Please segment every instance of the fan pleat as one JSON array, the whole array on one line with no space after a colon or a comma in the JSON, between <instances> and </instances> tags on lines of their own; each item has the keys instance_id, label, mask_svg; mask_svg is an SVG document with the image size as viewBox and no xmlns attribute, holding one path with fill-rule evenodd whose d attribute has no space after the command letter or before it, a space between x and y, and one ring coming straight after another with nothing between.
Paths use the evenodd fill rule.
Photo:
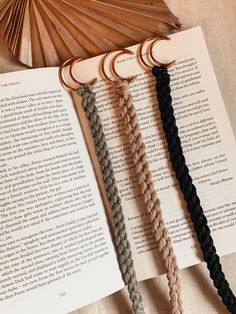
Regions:
<instances>
[{"instance_id":1,"label":"fan pleat","mask_svg":"<svg viewBox=\"0 0 236 314\"><path fill-rule=\"evenodd\" d=\"M145 31L140 28L135 27L131 25L114 20L111 21L110 17L104 16L98 12L92 11L88 8L80 4L79 11L85 15L90 19L90 22L99 33L103 36L109 36L113 42L118 46L120 46L122 42L129 40L129 41L133 39L137 42L141 40L151 34L151 32ZM74 8L78 10L78 6L70 1L65 1L69 4Z\"/></svg>"},{"instance_id":2,"label":"fan pleat","mask_svg":"<svg viewBox=\"0 0 236 314\"><path fill-rule=\"evenodd\" d=\"M24 19L23 24L24 22L24 27L21 28L21 39L18 46L17 51L15 51L15 53L18 57L21 62L26 64L31 67L33 66L33 56L32 47L31 34L32 28L31 30L30 14L29 3L27 0L25 13L24 15ZM33 35L36 36L36 34Z\"/></svg>"},{"instance_id":3,"label":"fan pleat","mask_svg":"<svg viewBox=\"0 0 236 314\"><path fill-rule=\"evenodd\" d=\"M19 42L19 38L21 34L21 27L18 27L22 25L24 17L25 9L27 2L27 0L23 0L21 3L21 5L18 10L19 13L16 21L15 22L15 33L13 33L11 39L12 49L15 51L17 47L17 43Z\"/></svg>"},{"instance_id":4,"label":"fan pleat","mask_svg":"<svg viewBox=\"0 0 236 314\"><path fill-rule=\"evenodd\" d=\"M101 41L98 37L97 30L93 29L90 25L86 24L84 21L83 13L77 12L68 6L59 5L55 6L54 10L60 10L61 15L60 16L62 24L64 22L67 27L70 31L74 38L78 38L78 44L83 41L83 47L87 55L91 50L91 55L95 55L100 53L110 45L110 42L103 38ZM49 0L50 4L53 2ZM62 20L64 17L64 21Z\"/></svg>"},{"instance_id":5,"label":"fan pleat","mask_svg":"<svg viewBox=\"0 0 236 314\"><path fill-rule=\"evenodd\" d=\"M15 16L14 12L17 0L13 0L11 5L7 10L5 13L6 18L7 18L5 26L3 29L4 34L7 40L9 40L9 36L10 32L14 30L14 24ZM0 22L3 23L3 20Z\"/></svg>"},{"instance_id":6,"label":"fan pleat","mask_svg":"<svg viewBox=\"0 0 236 314\"><path fill-rule=\"evenodd\" d=\"M52 5L50 5L50 1L47 1L47 3L42 2L41 4L44 9L45 13L51 21L55 28L55 32L56 40L54 36L55 47L60 50L59 54L61 60L64 60L68 58L72 55L79 55L83 56L86 55L86 52L79 44L76 37L73 37L73 35L71 32L71 28L68 28L68 23L70 23L69 19L65 21L65 18L60 19L60 14L63 14L58 11L59 15L55 16L55 10L56 8Z\"/></svg>"},{"instance_id":7,"label":"fan pleat","mask_svg":"<svg viewBox=\"0 0 236 314\"><path fill-rule=\"evenodd\" d=\"M176 29L180 28L179 19L172 14L163 0L130 0L126 1L116 0L9 0L0 0L0 34L5 39L11 52L23 63L31 67L55 66L72 56L77 55L85 58L97 55L121 47L125 47L140 42L153 35L168 32L172 29Z\"/></svg>"},{"instance_id":8,"label":"fan pleat","mask_svg":"<svg viewBox=\"0 0 236 314\"><path fill-rule=\"evenodd\" d=\"M35 16L38 29L38 31L41 41L40 39L42 49L45 57L46 64L56 64L60 63L60 60L57 51L53 42L53 38L50 36L50 32L52 31L50 27L52 25L47 25L47 23L45 23L46 19L46 17L44 20L44 17L42 13L40 15L40 11L39 9L40 5L40 1L32 1L34 8Z\"/></svg>"},{"instance_id":9,"label":"fan pleat","mask_svg":"<svg viewBox=\"0 0 236 314\"><path fill-rule=\"evenodd\" d=\"M93 6L92 10L98 11L101 15L110 17L114 20L116 19L135 26L140 26L140 21L142 21L142 28L146 29L147 30L155 31L157 29L158 25L156 25L160 23L160 18L155 18L157 17L153 16L150 19L150 15L145 15L142 11L138 14L134 11L123 7L123 3L122 2L122 7L120 6L116 6L109 3L111 1L107 1L107 3L102 3L99 1L91 1L93 2ZM89 7L89 1L85 0L80 0L80 5L82 4L88 7ZM72 1L67 1L70 2Z\"/></svg>"}]
</instances>

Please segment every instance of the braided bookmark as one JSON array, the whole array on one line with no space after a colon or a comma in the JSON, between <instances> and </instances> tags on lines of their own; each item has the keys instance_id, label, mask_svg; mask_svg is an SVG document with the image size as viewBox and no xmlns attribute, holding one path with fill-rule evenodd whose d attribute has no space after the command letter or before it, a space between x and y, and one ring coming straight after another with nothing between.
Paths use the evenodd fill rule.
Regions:
<instances>
[{"instance_id":1,"label":"braided bookmark","mask_svg":"<svg viewBox=\"0 0 236 314\"><path fill-rule=\"evenodd\" d=\"M164 65L159 66L154 66L152 70L153 75L156 77L156 88L163 127L168 145L168 147L172 164L174 170L182 192L184 196L191 219L193 223L196 234L202 250L204 259L210 272L210 275L217 290L219 295L229 311L230 312L236 314L236 298L231 290L223 272L219 257L216 252L216 251L206 217L201 206L199 197L198 197L196 188L193 183L184 156L180 138L178 134L172 101L170 85L170 78L167 69Z\"/></svg>"},{"instance_id":2,"label":"braided bookmark","mask_svg":"<svg viewBox=\"0 0 236 314\"><path fill-rule=\"evenodd\" d=\"M96 154L99 162L105 188L107 196L112 212L114 232L115 240L118 252L118 258L123 279L128 288L129 294L132 304L132 309L135 314L144 314L144 310L142 302L142 298L139 289L134 268L134 265L132 257L130 244L127 237L126 229L121 201L118 191L108 148L103 129L102 123L95 103L96 101L96 97L94 92L92 92L92 88L89 86L82 87L77 90L78 95L82 96L82 105L88 120L94 142Z\"/></svg>"},{"instance_id":3,"label":"braided bookmark","mask_svg":"<svg viewBox=\"0 0 236 314\"><path fill-rule=\"evenodd\" d=\"M142 195L152 222L153 230L158 246L159 250L162 254L167 273L168 283L170 291L171 311L172 314L179 314L183 313L181 297L181 289L178 269L176 259L169 234L165 226L160 206L160 202L157 196L148 162L146 152L139 126L137 116L133 102L133 100L129 90L129 83L125 80L120 80L116 82L116 92L119 98L118 102L121 114L123 118L126 130L125 131L128 137L131 149L131 152L135 166L139 184L140 184Z\"/></svg>"}]
</instances>

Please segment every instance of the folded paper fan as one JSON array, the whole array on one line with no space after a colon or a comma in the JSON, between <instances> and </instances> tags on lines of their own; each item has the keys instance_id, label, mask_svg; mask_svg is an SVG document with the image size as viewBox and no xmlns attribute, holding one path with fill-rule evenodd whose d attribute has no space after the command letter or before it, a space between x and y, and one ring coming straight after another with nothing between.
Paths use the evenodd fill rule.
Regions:
<instances>
[{"instance_id":1,"label":"folded paper fan","mask_svg":"<svg viewBox=\"0 0 236 314\"><path fill-rule=\"evenodd\" d=\"M0 0L0 34L5 40L10 50L22 63L32 67L54 66L58 65L69 57L77 55L85 58L101 54L102 53L120 47L125 47L137 43L154 34L158 34L167 32L174 28L180 28L178 18L173 15L165 4L163 0L153 0L151 1L143 0L68 0Z\"/></svg>"}]
</instances>

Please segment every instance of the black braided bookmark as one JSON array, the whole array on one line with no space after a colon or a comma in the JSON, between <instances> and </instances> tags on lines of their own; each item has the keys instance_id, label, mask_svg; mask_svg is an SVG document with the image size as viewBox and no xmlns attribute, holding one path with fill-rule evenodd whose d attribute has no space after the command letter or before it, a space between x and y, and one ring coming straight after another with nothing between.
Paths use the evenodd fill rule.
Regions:
<instances>
[{"instance_id":1,"label":"black braided bookmark","mask_svg":"<svg viewBox=\"0 0 236 314\"><path fill-rule=\"evenodd\" d=\"M154 66L152 72L157 81L156 86L157 95L161 117L170 155L171 162L184 197L187 204L187 208L190 214L199 243L200 243L204 258L215 286L222 301L230 312L236 314L236 298L231 290L223 272L219 257L217 254L208 224L207 219L200 204L200 200L197 194L197 190L192 181L185 159L179 136L173 109L170 85L170 78L166 66L160 65L162 66Z\"/></svg>"}]
</instances>

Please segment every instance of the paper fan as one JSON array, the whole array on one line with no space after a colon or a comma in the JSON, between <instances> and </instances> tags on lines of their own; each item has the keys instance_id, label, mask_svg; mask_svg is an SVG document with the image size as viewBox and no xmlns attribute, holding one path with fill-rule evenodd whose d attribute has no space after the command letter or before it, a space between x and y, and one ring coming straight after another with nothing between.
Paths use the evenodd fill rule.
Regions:
<instances>
[{"instance_id":1,"label":"paper fan","mask_svg":"<svg viewBox=\"0 0 236 314\"><path fill-rule=\"evenodd\" d=\"M120 47L125 47L137 43L154 34L167 32L174 28L180 28L178 18L173 15L165 4L163 0L154 0L150 1L144 0L60 0L0 0L0 33L6 41L10 50L22 63L32 67L53 66L58 65L63 61L72 56L78 55L85 58L101 54L102 53Z\"/></svg>"}]
</instances>

